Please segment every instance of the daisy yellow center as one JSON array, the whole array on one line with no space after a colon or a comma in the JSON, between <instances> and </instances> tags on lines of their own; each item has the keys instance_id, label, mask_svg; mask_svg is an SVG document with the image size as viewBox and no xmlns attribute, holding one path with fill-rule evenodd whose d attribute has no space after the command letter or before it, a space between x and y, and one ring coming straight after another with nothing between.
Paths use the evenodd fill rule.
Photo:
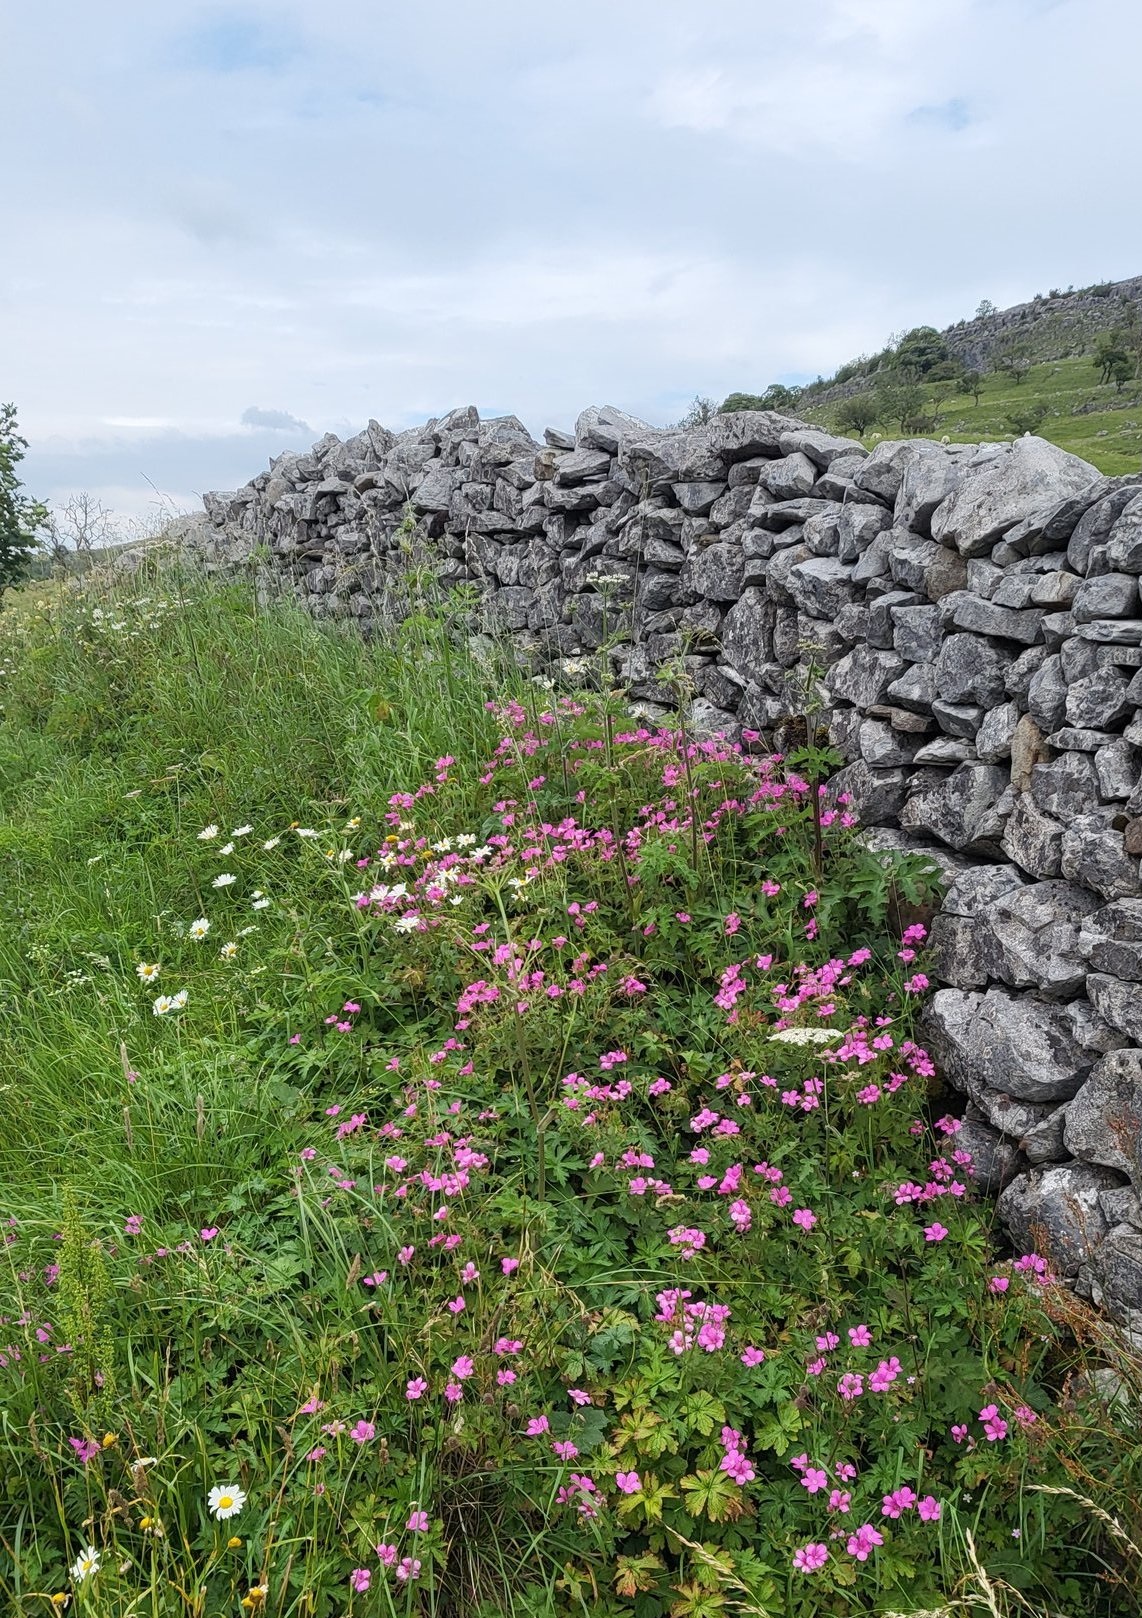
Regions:
<instances>
[{"instance_id":1,"label":"daisy yellow center","mask_svg":"<svg viewBox=\"0 0 1142 1618\"><path fill-rule=\"evenodd\" d=\"M229 1495L223 1494L219 1499L218 1505L222 1509L229 1509L233 1504L233 1497Z\"/></svg>"}]
</instances>

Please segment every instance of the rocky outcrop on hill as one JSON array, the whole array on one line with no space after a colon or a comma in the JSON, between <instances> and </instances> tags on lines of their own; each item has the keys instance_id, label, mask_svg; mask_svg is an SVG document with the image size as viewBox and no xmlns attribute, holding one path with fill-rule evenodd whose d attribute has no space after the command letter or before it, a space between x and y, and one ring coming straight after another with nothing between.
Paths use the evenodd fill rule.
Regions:
<instances>
[{"instance_id":1,"label":"rocky outcrop on hill","mask_svg":"<svg viewBox=\"0 0 1142 1618\"><path fill-rule=\"evenodd\" d=\"M203 540L214 565L256 564L275 570L316 614L382 627L413 556L444 586L465 584L479 595L485 625L508 635L534 666L574 673L576 657L599 648L648 714L666 714L672 693L691 692L692 722L708 731L770 733L798 711L819 668L831 737L847 762L834 781L853 794L880 844L933 849L951 885L933 930L934 972L941 985L928 1010L930 1041L949 1081L966 1095L965 1136L1016 1240L1038 1247L1081 1291L1142 1332L1142 477L1112 479L1042 440L961 447L914 440L861 445L766 411L720 416L693 432L654 429L610 407L585 410L572 433L549 429L540 445L514 416L482 421L470 406L398 436L374 424L348 442L327 436L306 455L284 455L242 491L207 496Z\"/></svg>"}]
</instances>

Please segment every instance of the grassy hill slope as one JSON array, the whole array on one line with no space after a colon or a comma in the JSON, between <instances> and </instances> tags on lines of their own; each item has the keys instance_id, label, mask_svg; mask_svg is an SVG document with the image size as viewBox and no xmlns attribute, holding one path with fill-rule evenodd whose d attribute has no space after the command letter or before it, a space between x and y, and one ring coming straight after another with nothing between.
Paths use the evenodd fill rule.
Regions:
<instances>
[{"instance_id":1,"label":"grassy hill slope","mask_svg":"<svg viewBox=\"0 0 1142 1618\"><path fill-rule=\"evenodd\" d=\"M1048 412L1035 431L1040 436L1085 459L1110 476L1139 470L1142 465L1142 383L1129 381L1120 392L1111 384L1101 386L1090 356L1083 356L1034 365L1018 385L1007 373L995 372L985 375L978 404L970 393L950 391L952 384L936 384L925 387L926 409L938 417L933 436L947 435L954 442L971 442L1017 435L1017 420L1040 405ZM840 400L819 403L808 394L796 405L799 414L833 429ZM875 430L883 437L902 437L896 423L877 423L862 440L867 444Z\"/></svg>"}]
</instances>

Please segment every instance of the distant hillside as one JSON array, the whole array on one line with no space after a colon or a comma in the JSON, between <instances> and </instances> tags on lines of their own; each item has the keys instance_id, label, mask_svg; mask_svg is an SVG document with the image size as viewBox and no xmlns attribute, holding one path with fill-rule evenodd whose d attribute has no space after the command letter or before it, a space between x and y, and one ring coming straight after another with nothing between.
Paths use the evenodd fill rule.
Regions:
<instances>
[{"instance_id":1,"label":"distant hillside","mask_svg":"<svg viewBox=\"0 0 1142 1618\"><path fill-rule=\"evenodd\" d=\"M939 331L927 326L898 334L879 352L848 360L833 375L796 390L775 384L762 395L732 394L720 408L732 410L758 405L794 410L803 417L865 439L921 433L968 442L1034 433L1086 458L1109 475L1142 468L1142 281L1142 277L1038 295L1028 302L1000 311L985 301L974 316Z\"/></svg>"},{"instance_id":2,"label":"distant hillside","mask_svg":"<svg viewBox=\"0 0 1142 1618\"><path fill-rule=\"evenodd\" d=\"M1142 326L1142 276L1115 282L1098 283L1084 288L1038 294L1030 301L1000 311L985 300L973 318L960 320L939 333L950 357L962 368L991 372L1008 349L1017 348L1033 364L1068 359L1092 353L1099 336L1126 327ZM801 405L830 403L858 392L893 359L895 344L891 341L883 350L846 361L831 378L819 379L799 391Z\"/></svg>"},{"instance_id":3,"label":"distant hillside","mask_svg":"<svg viewBox=\"0 0 1142 1618\"><path fill-rule=\"evenodd\" d=\"M1026 346L1033 361L1059 360L1091 353L1098 335L1142 318L1142 276L1113 283L1102 283L1076 290L1054 291L1005 310L997 310L958 322L942 333L953 356L967 366L986 371L993 368L997 352L1013 337Z\"/></svg>"}]
</instances>

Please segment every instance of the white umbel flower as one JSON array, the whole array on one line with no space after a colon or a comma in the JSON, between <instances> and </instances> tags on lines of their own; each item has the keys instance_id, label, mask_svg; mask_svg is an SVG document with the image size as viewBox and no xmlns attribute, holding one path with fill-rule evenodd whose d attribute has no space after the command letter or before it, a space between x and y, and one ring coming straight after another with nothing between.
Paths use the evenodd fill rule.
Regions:
<instances>
[{"instance_id":1,"label":"white umbel flower","mask_svg":"<svg viewBox=\"0 0 1142 1618\"><path fill-rule=\"evenodd\" d=\"M807 1027L791 1027L775 1032L769 1036L770 1042L778 1042L796 1045L821 1044L830 1043L843 1037L841 1030Z\"/></svg>"},{"instance_id":2,"label":"white umbel flower","mask_svg":"<svg viewBox=\"0 0 1142 1618\"><path fill-rule=\"evenodd\" d=\"M214 1486L209 1492L208 1505L211 1513L217 1520L224 1520L234 1517L242 1510L247 1498L246 1493L236 1486Z\"/></svg>"},{"instance_id":3,"label":"white umbel flower","mask_svg":"<svg viewBox=\"0 0 1142 1618\"><path fill-rule=\"evenodd\" d=\"M100 1567L100 1553L95 1547L88 1545L81 1550L75 1562L69 1570L71 1579L76 1583L82 1583L99 1571Z\"/></svg>"}]
</instances>

